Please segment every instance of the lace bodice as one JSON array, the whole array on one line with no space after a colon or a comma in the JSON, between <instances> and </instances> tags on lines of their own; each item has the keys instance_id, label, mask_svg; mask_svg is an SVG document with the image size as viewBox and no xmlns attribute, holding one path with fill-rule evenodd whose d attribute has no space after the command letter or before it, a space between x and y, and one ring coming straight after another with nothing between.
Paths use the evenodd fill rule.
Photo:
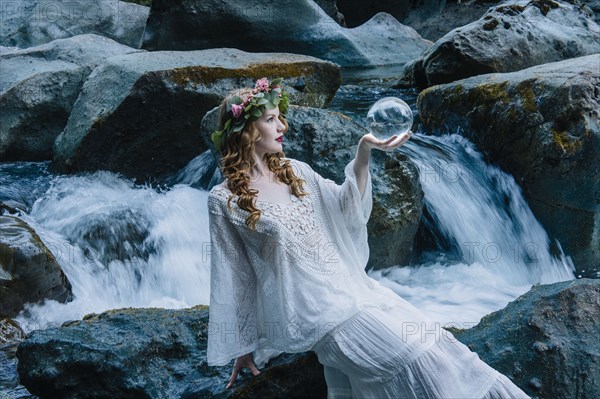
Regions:
<instances>
[{"instance_id":1,"label":"lace bodice","mask_svg":"<svg viewBox=\"0 0 600 399\"><path fill-rule=\"evenodd\" d=\"M273 219L282 224L291 231L302 236L304 236L314 231L318 227L315 217L315 213L314 202L310 195L299 198L292 194L291 201L287 204L280 204L256 199L256 205L261 211L261 215ZM227 200L232 192L222 187L215 187L212 191L217 195ZM233 202L238 201L234 197Z\"/></svg>"}]
</instances>

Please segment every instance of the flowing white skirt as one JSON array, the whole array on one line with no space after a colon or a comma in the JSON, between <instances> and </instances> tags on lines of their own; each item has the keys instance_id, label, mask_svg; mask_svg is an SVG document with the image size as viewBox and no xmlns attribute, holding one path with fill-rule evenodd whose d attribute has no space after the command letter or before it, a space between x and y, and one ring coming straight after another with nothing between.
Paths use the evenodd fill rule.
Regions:
<instances>
[{"instance_id":1,"label":"flowing white skirt","mask_svg":"<svg viewBox=\"0 0 600 399\"><path fill-rule=\"evenodd\" d=\"M384 310L375 307L365 309L336 327L324 336L313 348L324 368L329 398L358 398L362 399L407 398L479 399L530 398L504 375L489 366L450 333L434 323L427 322L424 315L406 301L401 300L400 305Z\"/></svg>"}]
</instances>

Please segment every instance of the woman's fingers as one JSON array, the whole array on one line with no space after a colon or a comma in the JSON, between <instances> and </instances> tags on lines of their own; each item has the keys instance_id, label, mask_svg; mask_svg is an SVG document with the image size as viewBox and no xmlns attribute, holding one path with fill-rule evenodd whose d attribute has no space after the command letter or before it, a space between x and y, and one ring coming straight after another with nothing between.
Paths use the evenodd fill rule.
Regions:
<instances>
[{"instance_id":1,"label":"woman's fingers","mask_svg":"<svg viewBox=\"0 0 600 399\"><path fill-rule=\"evenodd\" d=\"M400 146L408 141L412 134L412 131L409 131L408 133L400 135L401 136L394 135L389 139L386 140L383 145L377 146L377 148L385 151L386 150L391 150Z\"/></svg>"}]
</instances>

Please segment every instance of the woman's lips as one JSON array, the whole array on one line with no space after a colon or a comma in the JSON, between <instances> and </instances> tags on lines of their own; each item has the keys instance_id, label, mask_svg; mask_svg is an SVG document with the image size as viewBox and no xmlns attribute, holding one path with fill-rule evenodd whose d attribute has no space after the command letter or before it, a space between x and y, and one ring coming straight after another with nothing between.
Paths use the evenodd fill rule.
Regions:
<instances>
[{"instance_id":1,"label":"woman's lips","mask_svg":"<svg viewBox=\"0 0 600 399\"><path fill-rule=\"evenodd\" d=\"M283 137L279 137L281 138L277 138L276 141L281 142L283 142Z\"/></svg>"}]
</instances>

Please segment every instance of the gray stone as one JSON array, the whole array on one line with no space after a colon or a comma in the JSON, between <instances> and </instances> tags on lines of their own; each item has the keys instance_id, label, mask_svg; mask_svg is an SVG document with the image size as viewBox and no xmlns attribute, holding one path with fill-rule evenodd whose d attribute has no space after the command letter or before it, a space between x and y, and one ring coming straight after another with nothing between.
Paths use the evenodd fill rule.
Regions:
<instances>
[{"instance_id":1,"label":"gray stone","mask_svg":"<svg viewBox=\"0 0 600 399\"><path fill-rule=\"evenodd\" d=\"M428 0L372 0L368 1L360 0L337 0L337 7L347 21L348 27L354 27L362 24L379 12L387 12L403 24L412 27L424 38L435 41L453 29L467 24L480 18L493 3L499 3L503 0L474 0L452 1Z\"/></svg>"},{"instance_id":2,"label":"gray stone","mask_svg":"<svg viewBox=\"0 0 600 399\"><path fill-rule=\"evenodd\" d=\"M8 318L0 319L0 348L4 348L8 345L13 345L23 340L26 335L19 324L19 323L12 319Z\"/></svg>"},{"instance_id":3,"label":"gray stone","mask_svg":"<svg viewBox=\"0 0 600 399\"><path fill-rule=\"evenodd\" d=\"M286 90L290 93L290 102L319 107L325 106L333 97L340 84L341 78L339 67L332 63L301 55L249 53L233 49L213 49L196 51L170 51L148 52L111 57L93 71L85 83L72 111L64 131L57 137L54 147L53 169L62 172L71 172L102 169L121 173L139 180L160 179L180 169L206 148L198 133L200 122L206 112L216 106L229 92L242 86L250 86L261 77L283 77Z\"/></svg>"},{"instance_id":4,"label":"gray stone","mask_svg":"<svg viewBox=\"0 0 600 399\"><path fill-rule=\"evenodd\" d=\"M405 156L396 151L390 153L372 149L370 168L372 180L374 203L372 213L368 225L369 235L370 257L367 268L379 269L398 264L408 264L412 256L412 243L417 231L424 205L423 199L424 195L419 181L418 168ZM286 118L291 129L285 134L284 149L286 156L306 162L318 173L341 184L344 180L344 168L355 156L357 144L361 137L369 132L350 118L340 113L326 110L292 105ZM216 152L210 140L210 133L215 130L217 119L217 109L213 109L203 118L201 135L214 154Z\"/></svg>"},{"instance_id":5,"label":"gray stone","mask_svg":"<svg viewBox=\"0 0 600 399\"><path fill-rule=\"evenodd\" d=\"M552 0L518 0L504 3L491 9L479 20L453 30L440 39L417 59L405 66L399 86L415 86L421 89L436 84L446 83L471 76L495 72L508 72L520 70L536 65L593 54L600 53L600 27L593 19L589 10L565 2Z\"/></svg>"},{"instance_id":6,"label":"gray stone","mask_svg":"<svg viewBox=\"0 0 600 399\"><path fill-rule=\"evenodd\" d=\"M70 112L85 79L96 65L104 61L107 57L141 51L118 43L110 39L92 34L85 34L64 39L58 39L48 43L25 49L0 53L1 72L0 81L0 102L2 106L0 113L0 161L28 160L33 161L52 159L52 147L55 139L65 127Z\"/></svg>"},{"instance_id":7,"label":"gray stone","mask_svg":"<svg viewBox=\"0 0 600 399\"><path fill-rule=\"evenodd\" d=\"M207 335L211 332L208 320L208 307L200 305L187 309L120 309L85 316L82 320L66 322L60 327L32 331L17 348L19 380L29 391L43 399L68 398L126 399L139 398L165 399L178 398L278 397L283 396L291 398L325 397L326 390L322 367L313 353L283 354L272 360L261 370L261 374L255 377L242 372L234 386L227 391L225 387L230 376L232 364L218 367L208 367L206 360Z\"/></svg>"},{"instance_id":8,"label":"gray stone","mask_svg":"<svg viewBox=\"0 0 600 399\"><path fill-rule=\"evenodd\" d=\"M598 151L600 144L600 55L596 54L532 67L518 72L482 75L426 89L420 94L417 104L424 129L433 133L459 129L485 153L490 161L496 163L511 174L520 185L533 212L547 230L550 236L558 239L566 253L572 257L579 276L598 277L600 269L600 158Z\"/></svg>"},{"instance_id":9,"label":"gray stone","mask_svg":"<svg viewBox=\"0 0 600 399\"><path fill-rule=\"evenodd\" d=\"M122 1L108 0L87 1L83 0L14 0L2 2L0 33L0 45L9 47L16 46L22 48L36 46L57 39L61 39L81 34L92 33L107 37L131 47L140 48L142 36L149 11L149 7Z\"/></svg>"},{"instance_id":10,"label":"gray stone","mask_svg":"<svg viewBox=\"0 0 600 399\"><path fill-rule=\"evenodd\" d=\"M481 18L492 5L504 2L501 0L474 0L452 1L426 0L419 2L409 9L408 13L404 19L399 19L400 22L415 29L421 36L429 40L436 41L454 29L468 24Z\"/></svg>"},{"instance_id":11,"label":"gray stone","mask_svg":"<svg viewBox=\"0 0 600 399\"><path fill-rule=\"evenodd\" d=\"M0 299L0 317L15 317L23 308L24 304L41 302L48 298L61 302L66 302L72 300L71 285L55 258L32 228L16 216L0 215Z\"/></svg>"},{"instance_id":12,"label":"gray stone","mask_svg":"<svg viewBox=\"0 0 600 399\"><path fill-rule=\"evenodd\" d=\"M314 2L309 0L251 0L243 2L233 2L221 0L184 0L175 5L166 0L154 0L144 35L143 48L150 50L189 50L226 47L255 52L290 52L309 55L335 62L342 66L369 66L395 64L404 64L417 56L432 43L423 39L412 28L404 26L388 14L380 13L362 26L352 29L345 29L339 25Z\"/></svg>"},{"instance_id":13,"label":"gray stone","mask_svg":"<svg viewBox=\"0 0 600 399\"><path fill-rule=\"evenodd\" d=\"M487 363L510 378L530 396L540 398L600 398L600 342L598 338L600 331L600 280L582 279L546 285L537 285L503 309L484 317L476 327L453 334Z\"/></svg>"}]
</instances>

